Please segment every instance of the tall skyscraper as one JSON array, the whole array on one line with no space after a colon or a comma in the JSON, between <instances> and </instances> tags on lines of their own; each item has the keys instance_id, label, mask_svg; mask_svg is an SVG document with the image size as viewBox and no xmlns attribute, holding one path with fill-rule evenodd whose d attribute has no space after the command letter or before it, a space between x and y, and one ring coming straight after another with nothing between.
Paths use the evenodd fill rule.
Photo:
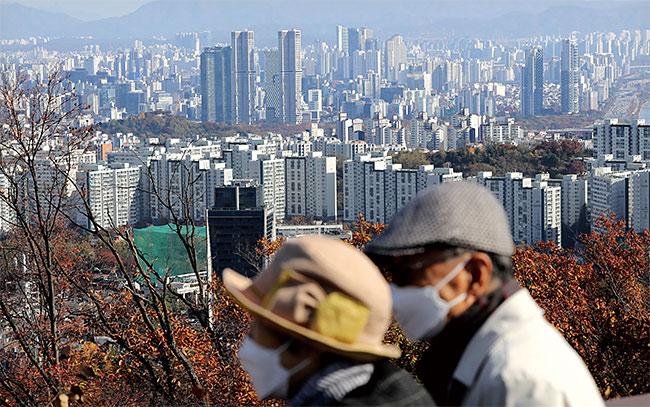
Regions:
<instances>
[{"instance_id":1,"label":"tall skyscraper","mask_svg":"<svg viewBox=\"0 0 650 407\"><path fill-rule=\"evenodd\" d=\"M337 47L338 51L347 53L349 52L348 33L348 29L347 27L337 26Z\"/></svg>"},{"instance_id":2,"label":"tall skyscraper","mask_svg":"<svg viewBox=\"0 0 650 407\"><path fill-rule=\"evenodd\" d=\"M209 122L232 123L232 73L231 69L232 59L232 47L214 47L212 48L206 48L201 55L201 89L202 97L201 116L203 122Z\"/></svg>"},{"instance_id":3,"label":"tall skyscraper","mask_svg":"<svg viewBox=\"0 0 650 407\"><path fill-rule=\"evenodd\" d=\"M348 38L348 52L351 56L355 51L365 51L366 47L366 40L372 38L373 34L372 30L362 27L360 28L347 28Z\"/></svg>"},{"instance_id":4,"label":"tall skyscraper","mask_svg":"<svg viewBox=\"0 0 650 407\"><path fill-rule=\"evenodd\" d=\"M296 124L301 122L302 94L302 77L301 54L301 30L283 30L278 32L278 45L280 57L280 68L282 88L282 114L281 118L284 123Z\"/></svg>"},{"instance_id":5,"label":"tall skyscraper","mask_svg":"<svg viewBox=\"0 0 650 407\"><path fill-rule=\"evenodd\" d=\"M254 32L245 30L247 31L236 31L232 32L232 88L233 96L232 100L233 118L233 123L251 123L253 118L255 95L255 72L254 49Z\"/></svg>"},{"instance_id":6,"label":"tall skyscraper","mask_svg":"<svg viewBox=\"0 0 650 407\"><path fill-rule=\"evenodd\" d=\"M543 49L539 46L533 46L527 52L525 65L522 69L521 104L521 114L524 116L532 116L541 114L543 107Z\"/></svg>"},{"instance_id":7,"label":"tall skyscraper","mask_svg":"<svg viewBox=\"0 0 650 407\"><path fill-rule=\"evenodd\" d=\"M391 81L397 81L397 75L399 72L399 68L400 64L406 64L407 60L407 49L402 36L400 35L395 35L387 40L385 44L383 73L384 77Z\"/></svg>"},{"instance_id":8,"label":"tall skyscraper","mask_svg":"<svg viewBox=\"0 0 650 407\"><path fill-rule=\"evenodd\" d=\"M566 114L577 113L579 110L579 81L578 58L578 51L577 42L573 39L568 39L563 41L561 59L561 107L562 113Z\"/></svg>"},{"instance_id":9,"label":"tall skyscraper","mask_svg":"<svg viewBox=\"0 0 650 407\"><path fill-rule=\"evenodd\" d=\"M282 112L282 79L280 69L280 50L270 50L265 52L265 97L266 119L269 122L278 122L281 120Z\"/></svg>"}]
</instances>

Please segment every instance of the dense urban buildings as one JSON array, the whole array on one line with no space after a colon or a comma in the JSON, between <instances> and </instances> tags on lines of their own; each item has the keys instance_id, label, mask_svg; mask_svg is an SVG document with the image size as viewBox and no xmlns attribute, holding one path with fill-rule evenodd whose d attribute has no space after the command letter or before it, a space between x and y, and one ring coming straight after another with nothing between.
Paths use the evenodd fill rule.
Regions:
<instances>
[{"instance_id":1,"label":"dense urban buildings","mask_svg":"<svg viewBox=\"0 0 650 407\"><path fill-rule=\"evenodd\" d=\"M505 206L516 241L531 244L541 239L567 245L605 213L612 212L634 229L648 228L647 170L650 157L650 125L618 113L587 128L532 131L522 124L536 116L550 117L608 108L612 90L619 79L643 72L636 62L650 56L650 32L642 30L560 36L541 36L516 42L485 39L415 41L397 33L380 39L370 28L337 26L335 41L304 44L301 29L281 29L270 42L276 47L257 47L252 30L232 31L229 40L201 33L180 33L173 42L149 45L137 40L130 49L102 50L95 46L82 52L50 53L44 49L19 59L0 53L0 62L6 69L22 68L30 80L46 79L53 62L61 63L81 102L89 105L73 125L83 126L149 112L163 111L192 120L237 125L268 123L278 127L278 132L257 130L220 138L191 133L179 138L95 133L91 143L91 155L80 154L72 169L94 216L104 228L192 221L215 229L219 197L234 186L255 189L260 222L291 226L304 222L323 225L354 222L360 214L371 222L389 222L392 216L421 190L435 184L471 179L487 186ZM473 178L449 168L418 164L409 169L392 161L399 152L471 151L495 144L529 146L570 137L585 149L593 148L593 158L583 159L584 170L554 180L546 174L526 174L513 171L498 175L483 171ZM41 162L42 182L55 175L51 162ZM4 231L12 214L1 206ZM74 218L89 226L87 213L77 212Z\"/></svg>"},{"instance_id":2,"label":"dense urban buildings","mask_svg":"<svg viewBox=\"0 0 650 407\"><path fill-rule=\"evenodd\" d=\"M0 399L6 405L131 405L142 401L155 405L257 405L259 390L240 366L241 342L251 321L226 292L233 290L222 272L229 267L235 281L257 276L289 241L308 235L324 235L368 250L368 241L400 225L399 211L441 185L482 184L504 209L503 238L509 229L517 248L511 259L518 283L497 287L495 301L529 291L550 324L558 328L583 359L604 397L615 398L650 390L647 380L638 380L647 353L647 282L650 221L650 35L647 0L606 2L581 0L424 2L355 2L165 1L99 2L22 0L0 3L0 359ZM118 15L121 2L138 9L128 15L100 20L79 10L73 18L30 7L45 2L48 9L105 7ZM282 266L268 305L303 283L300 264ZM364 311L344 297L313 291L307 283L310 303L325 298L317 312ZM448 206L471 223L471 209L484 204L474 195L452 198ZM484 246L499 272L506 272L512 245ZM337 339L355 333L329 327ZM474 225L488 223L493 206ZM402 348L404 358L418 357Z\"/></svg>"}]
</instances>

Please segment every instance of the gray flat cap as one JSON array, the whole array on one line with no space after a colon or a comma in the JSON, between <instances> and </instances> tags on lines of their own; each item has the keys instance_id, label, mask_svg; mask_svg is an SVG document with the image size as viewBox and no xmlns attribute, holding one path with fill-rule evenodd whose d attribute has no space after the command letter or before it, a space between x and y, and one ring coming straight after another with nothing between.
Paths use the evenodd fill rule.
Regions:
<instances>
[{"instance_id":1,"label":"gray flat cap","mask_svg":"<svg viewBox=\"0 0 650 407\"><path fill-rule=\"evenodd\" d=\"M423 252L428 245L443 244L486 252L510 256L514 250L514 245L505 211L502 205L487 188L472 182L464 181L446 183L425 189L409 202L393 217L385 231L366 245L365 253L383 256L398 256L411 255Z\"/></svg>"}]
</instances>

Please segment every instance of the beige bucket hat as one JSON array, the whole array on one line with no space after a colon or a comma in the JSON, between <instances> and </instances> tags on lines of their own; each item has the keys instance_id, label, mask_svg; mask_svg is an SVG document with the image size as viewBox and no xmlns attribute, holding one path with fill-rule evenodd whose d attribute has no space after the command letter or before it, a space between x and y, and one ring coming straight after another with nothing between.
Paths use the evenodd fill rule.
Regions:
<instances>
[{"instance_id":1,"label":"beige bucket hat","mask_svg":"<svg viewBox=\"0 0 650 407\"><path fill-rule=\"evenodd\" d=\"M252 280L230 269L224 269L223 280L226 289L236 301L254 315L289 335L313 344L325 350L359 360L371 360L383 357L396 359L401 353L397 346L383 344L383 338L390 323L392 305L389 286L374 264L360 251L338 240L324 237L310 236L289 241L280 248L267 268Z\"/></svg>"}]
</instances>

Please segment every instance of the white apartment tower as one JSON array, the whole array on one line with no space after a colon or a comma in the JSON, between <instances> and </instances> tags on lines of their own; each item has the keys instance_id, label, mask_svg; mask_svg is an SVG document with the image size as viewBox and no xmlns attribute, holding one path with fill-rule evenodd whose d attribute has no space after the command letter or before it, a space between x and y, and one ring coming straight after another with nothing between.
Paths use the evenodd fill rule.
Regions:
<instances>
[{"instance_id":1,"label":"white apartment tower","mask_svg":"<svg viewBox=\"0 0 650 407\"><path fill-rule=\"evenodd\" d=\"M594 154L594 158L605 158L605 155L611 154L614 160L634 160L635 156L639 156L643 160L650 160L650 126L642 119L630 124L620 122L616 119L609 119L602 121L596 122L593 127Z\"/></svg>"},{"instance_id":2,"label":"white apartment tower","mask_svg":"<svg viewBox=\"0 0 650 407\"><path fill-rule=\"evenodd\" d=\"M562 197L562 217L563 225L570 227L578 223L582 212L587 210L588 184L587 180L578 178L578 176L574 174L564 175L561 183Z\"/></svg>"},{"instance_id":3,"label":"white apartment tower","mask_svg":"<svg viewBox=\"0 0 650 407\"><path fill-rule=\"evenodd\" d=\"M324 157L321 152L313 152L304 156L286 157L286 214L288 218L296 216L311 217L318 220L337 220L337 214L336 157Z\"/></svg>"},{"instance_id":4,"label":"white apartment tower","mask_svg":"<svg viewBox=\"0 0 650 407\"><path fill-rule=\"evenodd\" d=\"M140 166L130 166L129 164L121 163L107 166L95 164L87 165L77 174L80 180L79 185L85 195L84 199L88 202L92 216L97 224L104 228L115 228L139 222L141 218L140 194L139 190L140 182ZM77 221L87 227L92 228L92 224L84 207L77 214Z\"/></svg>"},{"instance_id":5,"label":"white apartment tower","mask_svg":"<svg viewBox=\"0 0 650 407\"><path fill-rule=\"evenodd\" d=\"M489 189L493 194L503 205L509 221L511 232L516 243L534 244L540 241L551 241L561 246L562 240L562 218L561 187L549 185L546 174L537 176L535 180L523 177L523 174L518 172L506 173L504 177L492 177L492 172L480 172L473 180Z\"/></svg>"},{"instance_id":6,"label":"white apartment tower","mask_svg":"<svg viewBox=\"0 0 650 407\"><path fill-rule=\"evenodd\" d=\"M407 64L407 48L403 38L401 35L395 35L385 42L384 54L383 74L389 81L396 82L398 79L398 75L400 71L400 64Z\"/></svg>"},{"instance_id":7,"label":"white apartment tower","mask_svg":"<svg viewBox=\"0 0 650 407\"><path fill-rule=\"evenodd\" d=\"M610 167L600 167L592 169L590 176L589 193L590 199L589 201L592 229L597 230L596 221L599 217L612 213L616 215L616 219L628 222L628 208L626 203L628 194L628 183L631 172L627 171L613 172Z\"/></svg>"},{"instance_id":8,"label":"white apartment tower","mask_svg":"<svg viewBox=\"0 0 650 407\"><path fill-rule=\"evenodd\" d=\"M263 154L258 156L256 160L251 161L248 165L249 168L247 177L256 180L259 184L263 186L263 200L266 205L272 205L274 209L276 219L281 220L285 218L285 204L286 200L285 177L285 160L272 155Z\"/></svg>"},{"instance_id":9,"label":"white apartment tower","mask_svg":"<svg viewBox=\"0 0 650 407\"><path fill-rule=\"evenodd\" d=\"M409 201L420 191L430 186L446 182L462 181L462 173L455 173L452 169L444 168L436 169L431 165L424 165L416 169L402 169L401 164L392 164L392 158L388 156L374 157L370 155L364 155L344 162L344 221L355 221L360 212L370 222L386 223Z\"/></svg>"},{"instance_id":10,"label":"white apartment tower","mask_svg":"<svg viewBox=\"0 0 650 407\"><path fill-rule=\"evenodd\" d=\"M0 199L0 234L9 231L15 224L17 214L9 203L13 200L13 195L17 192L8 178L4 174L0 174L0 194L3 196Z\"/></svg>"},{"instance_id":11,"label":"white apartment tower","mask_svg":"<svg viewBox=\"0 0 650 407\"><path fill-rule=\"evenodd\" d=\"M337 48L339 52L347 53L349 52L348 29L347 27L339 26L337 26Z\"/></svg>"},{"instance_id":12,"label":"white apartment tower","mask_svg":"<svg viewBox=\"0 0 650 407\"><path fill-rule=\"evenodd\" d=\"M225 163L218 162L214 159L206 158L201 154L191 155L186 155L182 153L170 153L153 157L149 163L149 175L143 178L143 190L158 193L164 202L154 196L149 196L148 213L142 215L152 220L168 220L175 216L181 220L192 217L195 222L201 223L205 222L206 209L214 206L215 198L215 187L228 185L233 178L233 170L226 167Z\"/></svg>"},{"instance_id":13,"label":"white apartment tower","mask_svg":"<svg viewBox=\"0 0 650 407\"><path fill-rule=\"evenodd\" d=\"M645 230L650 230L650 170L640 170L631 174L629 181L629 200L628 207L629 219L628 226L638 232Z\"/></svg>"}]
</instances>

